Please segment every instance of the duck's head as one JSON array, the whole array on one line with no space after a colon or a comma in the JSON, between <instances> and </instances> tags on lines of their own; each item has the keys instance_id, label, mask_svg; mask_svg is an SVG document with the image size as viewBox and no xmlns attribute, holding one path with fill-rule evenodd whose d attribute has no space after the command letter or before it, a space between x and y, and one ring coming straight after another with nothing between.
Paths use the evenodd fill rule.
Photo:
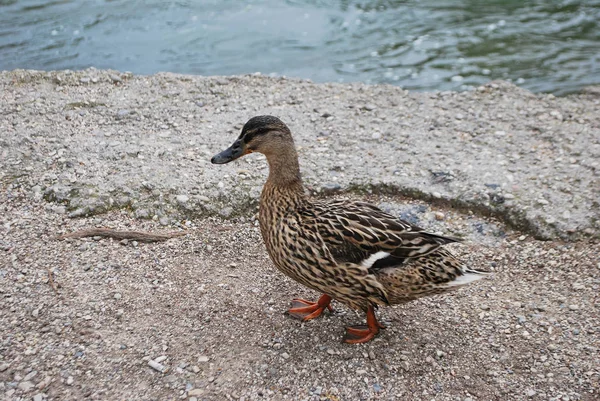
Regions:
<instances>
[{"instance_id":1,"label":"duck's head","mask_svg":"<svg viewBox=\"0 0 600 401\"><path fill-rule=\"evenodd\" d=\"M250 153L257 152L264 154L268 158L272 155L282 154L285 149L294 148L294 143L289 128L277 117L265 115L251 118L243 127L240 135L234 143L228 148L214 156L210 161L214 164L223 164L228 163L245 155Z\"/></svg>"}]
</instances>

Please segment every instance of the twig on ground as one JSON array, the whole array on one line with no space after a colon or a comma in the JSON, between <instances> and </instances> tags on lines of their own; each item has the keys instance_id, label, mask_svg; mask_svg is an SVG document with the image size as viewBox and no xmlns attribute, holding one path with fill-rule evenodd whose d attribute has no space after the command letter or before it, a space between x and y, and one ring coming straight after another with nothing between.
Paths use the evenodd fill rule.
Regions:
<instances>
[{"instance_id":1,"label":"twig on ground","mask_svg":"<svg viewBox=\"0 0 600 401\"><path fill-rule=\"evenodd\" d=\"M55 281L54 283L53 275L52 271L48 268L46 268L48 276L48 281L51 287L56 294L58 294L58 290Z\"/></svg>"},{"instance_id":2,"label":"twig on ground","mask_svg":"<svg viewBox=\"0 0 600 401\"><path fill-rule=\"evenodd\" d=\"M68 238L80 238L98 236L119 239L124 240L122 239L132 240L140 242L152 242L165 241L169 239L182 236L187 235L187 231L179 232L174 232L162 234L137 231L122 231L106 228L96 228L92 229L88 229L65 234L55 237L55 239L60 240Z\"/></svg>"}]
</instances>

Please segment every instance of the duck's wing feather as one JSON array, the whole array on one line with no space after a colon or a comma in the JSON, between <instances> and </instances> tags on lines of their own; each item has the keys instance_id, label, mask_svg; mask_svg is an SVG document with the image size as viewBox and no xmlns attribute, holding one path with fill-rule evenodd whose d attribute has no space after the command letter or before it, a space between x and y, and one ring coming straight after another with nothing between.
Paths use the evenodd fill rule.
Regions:
<instances>
[{"instance_id":1,"label":"duck's wing feather","mask_svg":"<svg viewBox=\"0 0 600 401\"><path fill-rule=\"evenodd\" d=\"M310 215L314 219L320 235L328 246L335 257L342 258L349 261L367 263L369 268L377 264L381 265L386 259L385 264L401 264L403 259L424 256L434 251L445 244L459 241L459 239L442 236L427 232L418 227L391 215L368 203L343 200L316 201L304 213Z\"/></svg>"}]
</instances>

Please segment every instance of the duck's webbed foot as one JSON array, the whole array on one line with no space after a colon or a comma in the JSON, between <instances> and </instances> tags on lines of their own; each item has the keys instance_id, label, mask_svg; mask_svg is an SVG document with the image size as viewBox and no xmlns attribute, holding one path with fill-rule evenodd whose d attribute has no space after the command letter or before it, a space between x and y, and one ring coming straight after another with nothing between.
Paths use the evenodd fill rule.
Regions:
<instances>
[{"instance_id":1,"label":"duck's webbed foot","mask_svg":"<svg viewBox=\"0 0 600 401\"><path fill-rule=\"evenodd\" d=\"M287 311L290 316L300 320L307 321L315 318L321 315L326 308L331 312L333 312L333 308L330 304L332 298L324 293L316 303L312 302L302 299L292 299L292 308Z\"/></svg>"},{"instance_id":2,"label":"duck's webbed foot","mask_svg":"<svg viewBox=\"0 0 600 401\"><path fill-rule=\"evenodd\" d=\"M384 329L386 327L377 321L374 310L373 306L370 305L367 310L367 325L363 325L351 326L346 328L346 334L343 340L347 343L353 344L364 343L369 341L373 339L378 333L380 329Z\"/></svg>"}]
</instances>

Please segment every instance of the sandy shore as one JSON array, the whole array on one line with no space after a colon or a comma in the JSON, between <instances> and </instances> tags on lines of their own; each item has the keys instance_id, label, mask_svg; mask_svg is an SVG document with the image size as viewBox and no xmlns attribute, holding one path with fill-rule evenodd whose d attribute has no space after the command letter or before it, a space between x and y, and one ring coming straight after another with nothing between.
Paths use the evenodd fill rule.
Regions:
<instances>
[{"instance_id":1,"label":"sandy shore","mask_svg":"<svg viewBox=\"0 0 600 401\"><path fill-rule=\"evenodd\" d=\"M0 331L0 393L8 400L118 399L263 400L597 400L600 396L600 265L599 256L600 98L595 90L564 98L533 94L500 81L466 93L414 93L390 86L326 84L262 77L197 77L163 74L146 77L94 69L78 72L41 72L17 71L0 73ZM317 296L275 271L267 257L255 224L257 199L268 168L258 154L225 166L211 166L210 156L230 144L249 116L272 113L286 121L294 133L307 186L315 196L349 196L368 200L397 215L432 230L463 236L467 242L452 249L469 264L494 271L493 278L458 292L379 311L389 327L372 343L353 347L342 343L343 328L364 318L338 304L335 313L304 325L283 315L293 296L313 298ZM187 231L187 236L153 244L95 238L56 241L55 235L93 226L158 232Z\"/></svg>"}]
</instances>

